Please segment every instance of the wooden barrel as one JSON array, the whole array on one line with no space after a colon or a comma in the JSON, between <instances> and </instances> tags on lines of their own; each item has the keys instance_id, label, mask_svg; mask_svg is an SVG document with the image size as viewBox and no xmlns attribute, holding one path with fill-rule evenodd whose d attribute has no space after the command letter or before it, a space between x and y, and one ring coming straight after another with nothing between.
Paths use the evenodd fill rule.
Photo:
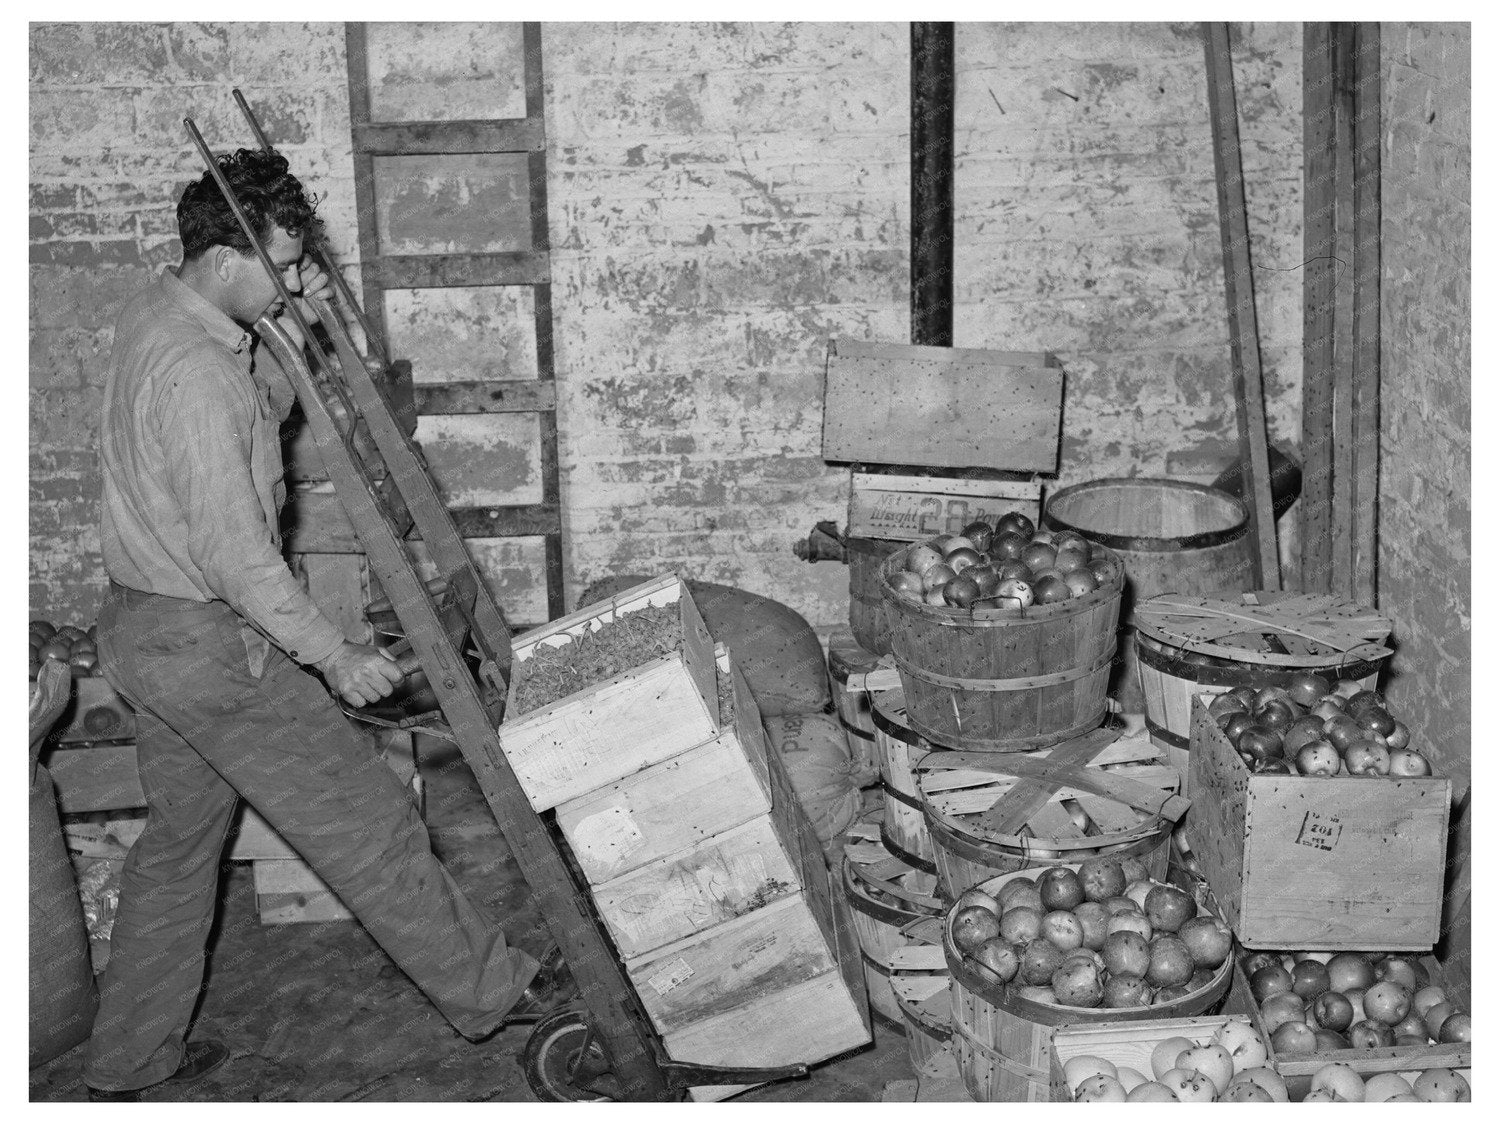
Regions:
<instances>
[{"instance_id":1,"label":"wooden barrel","mask_svg":"<svg viewBox=\"0 0 1500 1124\"><path fill-rule=\"evenodd\" d=\"M1192 702L1196 695L1225 693L1237 687L1288 687L1298 676L1310 672L1335 680L1352 680L1373 691L1390 652L1374 645L1348 653L1331 650L1299 656L1273 657L1238 646L1233 637L1220 637L1216 649L1240 651L1243 660L1197 652L1181 629L1191 623L1191 618L1158 618L1156 598L1137 605L1142 627L1137 630L1136 644L1147 731L1155 743L1165 749L1173 763L1186 775L1190 762L1189 752ZM1232 591L1209 592L1273 605L1295 595L1277 591ZM1345 603L1345 611L1359 608Z\"/></svg>"},{"instance_id":2,"label":"wooden barrel","mask_svg":"<svg viewBox=\"0 0 1500 1124\"><path fill-rule=\"evenodd\" d=\"M1104 718L1123 580L1123 570L1112 582L1080 597L1018 609L966 609L915 603L897 594L887 579L882 582L894 658L905 695L909 726L937 747L989 752L1012 752L1043 748L1099 727ZM903 568L907 551L899 551L882 564L885 579Z\"/></svg>"},{"instance_id":3,"label":"wooden barrel","mask_svg":"<svg viewBox=\"0 0 1500 1124\"><path fill-rule=\"evenodd\" d=\"M890 554L906 545L900 541L855 537L849 537L845 544L850 580L850 602L849 617L852 635L861 647L879 656L891 653L890 631L881 591L881 565Z\"/></svg>"},{"instance_id":4,"label":"wooden barrel","mask_svg":"<svg viewBox=\"0 0 1500 1124\"><path fill-rule=\"evenodd\" d=\"M880 656L861 647L850 632L836 632L830 638L828 650L828 665L836 709L853 761L862 768L873 768L878 766L878 752L875 746L875 730L869 693L864 691L849 691L848 684L851 673L868 673L874 668Z\"/></svg>"},{"instance_id":5,"label":"wooden barrel","mask_svg":"<svg viewBox=\"0 0 1500 1124\"><path fill-rule=\"evenodd\" d=\"M880 835L887 848L920 870L936 874L933 842L927 827L917 780L916 767L933 751L932 746L909 727L904 695L900 688L876 693L871 696L875 740L885 812Z\"/></svg>"},{"instance_id":6,"label":"wooden barrel","mask_svg":"<svg viewBox=\"0 0 1500 1124\"><path fill-rule=\"evenodd\" d=\"M911 946L898 955L892 973L892 985L904 1025L911 1067L917 1073L950 1042L951 1034L950 975L938 944L922 948ZM914 962L903 958L903 954L912 951L935 953L942 966L924 961Z\"/></svg>"},{"instance_id":7,"label":"wooden barrel","mask_svg":"<svg viewBox=\"0 0 1500 1124\"><path fill-rule=\"evenodd\" d=\"M1228 991L1234 966L1232 954L1203 988L1174 1002L1127 1008L1084 1008L1047 1004L1025 998L993 974L963 958L951 937L952 909L944 922L943 945L951 974L952 1040L960 1074L970 1095L978 1102L1047 1102L1050 1098L1051 1032L1058 1025L1182 1018L1204 1014L1216 1008ZM992 894L1024 872L1015 872L983 882L981 888ZM1056 864L1076 869L1078 864Z\"/></svg>"},{"instance_id":8,"label":"wooden barrel","mask_svg":"<svg viewBox=\"0 0 1500 1124\"><path fill-rule=\"evenodd\" d=\"M1073 530L1114 550L1124 562L1128 583L1121 603L1119 660L1109 688L1126 712L1139 713L1144 706L1134 650L1134 606L1165 592L1189 593L1249 589L1254 585L1254 544L1249 535L1248 510L1240 498L1210 486L1167 479L1137 478L1105 478L1060 489L1048 499L1042 525L1053 531Z\"/></svg>"},{"instance_id":9,"label":"wooden barrel","mask_svg":"<svg viewBox=\"0 0 1500 1124\"><path fill-rule=\"evenodd\" d=\"M846 837L842 874L845 894L859 943L871 1007L897 1026L905 1025L892 986L892 954L910 943L900 930L915 921L940 916L945 903L924 890L933 889L933 877L915 869L880 846L877 826L867 823L856 826Z\"/></svg>"}]
</instances>

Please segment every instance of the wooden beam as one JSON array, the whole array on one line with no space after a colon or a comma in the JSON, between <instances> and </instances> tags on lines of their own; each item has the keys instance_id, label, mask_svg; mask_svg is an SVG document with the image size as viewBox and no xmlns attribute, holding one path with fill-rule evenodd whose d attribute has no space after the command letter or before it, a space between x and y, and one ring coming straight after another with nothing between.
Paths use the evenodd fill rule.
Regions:
<instances>
[{"instance_id":1,"label":"wooden beam","mask_svg":"<svg viewBox=\"0 0 1500 1124\"><path fill-rule=\"evenodd\" d=\"M497 153L542 151L546 144L541 120L519 118L502 120L470 120L403 122L362 122L352 124L354 151L376 156L387 155L489 154Z\"/></svg>"},{"instance_id":2,"label":"wooden beam","mask_svg":"<svg viewBox=\"0 0 1500 1124\"><path fill-rule=\"evenodd\" d=\"M911 65L911 343L920 345L951 346L953 341L953 193L954 171L954 23L915 23L910 24Z\"/></svg>"},{"instance_id":3,"label":"wooden beam","mask_svg":"<svg viewBox=\"0 0 1500 1124\"><path fill-rule=\"evenodd\" d=\"M1335 23L1331 25L1334 109L1333 182L1334 255L1338 271L1334 288L1333 325L1332 499L1330 579L1332 592L1352 601L1352 567L1354 532L1353 476L1354 446L1353 421L1353 351L1354 323L1352 295L1354 262L1353 223L1353 24Z\"/></svg>"},{"instance_id":4,"label":"wooden beam","mask_svg":"<svg viewBox=\"0 0 1500 1124\"><path fill-rule=\"evenodd\" d=\"M1381 58L1379 21L1355 23L1353 58L1353 209L1352 218L1353 274L1351 471L1352 535L1350 599L1363 604L1377 604L1379 410L1381 342Z\"/></svg>"},{"instance_id":5,"label":"wooden beam","mask_svg":"<svg viewBox=\"0 0 1500 1124\"><path fill-rule=\"evenodd\" d=\"M1304 241L1302 434L1301 445L1303 473L1299 512L1300 564L1299 587L1305 592L1332 593L1332 458L1334 299L1339 266L1335 258L1335 222L1334 143L1336 98L1330 23L1303 24Z\"/></svg>"},{"instance_id":6,"label":"wooden beam","mask_svg":"<svg viewBox=\"0 0 1500 1124\"><path fill-rule=\"evenodd\" d=\"M1263 385L1248 228L1228 27L1227 23L1205 23L1204 36L1212 133L1233 369L1238 407L1237 414L1241 462L1250 468L1249 508L1251 533L1256 543L1255 576L1257 589L1280 589L1281 583L1266 434Z\"/></svg>"}]
</instances>

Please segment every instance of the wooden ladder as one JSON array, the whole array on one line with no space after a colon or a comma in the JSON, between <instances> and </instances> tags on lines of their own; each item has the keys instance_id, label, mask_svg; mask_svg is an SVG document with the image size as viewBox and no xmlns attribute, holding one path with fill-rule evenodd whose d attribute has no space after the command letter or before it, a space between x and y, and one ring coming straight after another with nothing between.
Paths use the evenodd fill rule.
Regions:
<instances>
[{"instance_id":1,"label":"wooden ladder","mask_svg":"<svg viewBox=\"0 0 1500 1124\"><path fill-rule=\"evenodd\" d=\"M532 289L538 378L418 384L412 390L417 415L521 413L538 415L542 500L536 504L454 509L453 517L464 538L540 536L544 539L547 618L564 616L561 516L546 173L546 146L540 23L522 23L525 117L512 119L388 122L372 121L367 24L346 23L346 47L363 303L371 331L382 340L386 335L384 293L389 290L490 286L524 286ZM520 251L476 253L384 254L378 233L375 164L379 156L526 155L529 188L530 247ZM540 621L517 625L522 631Z\"/></svg>"}]
</instances>

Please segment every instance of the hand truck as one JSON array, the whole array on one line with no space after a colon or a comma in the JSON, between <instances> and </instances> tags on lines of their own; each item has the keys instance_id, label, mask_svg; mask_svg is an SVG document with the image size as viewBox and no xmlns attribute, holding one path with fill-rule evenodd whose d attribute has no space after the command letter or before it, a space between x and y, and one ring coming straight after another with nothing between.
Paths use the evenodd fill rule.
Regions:
<instances>
[{"instance_id":1,"label":"hand truck","mask_svg":"<svg viewBox=\"0 0 1500 1124\"><path fill-rule=\"evenodd\" d=\"M534 1026L522 1059L531 1089L543 1100L678 1101L690 1086L755 1084L807 1074L805 1063L760 1069L701 1065L668 1059L661 1039L647 1018L568 853L527 799L499 745L497 731L504 708L511 661L510 632L503 614L482 582L447 508L388 391L374 376L391 374L390 356L320 242L310 239L309 254L337 286L337 299L366 332L366 350L362 355L343 317L328 301L311 301L326 341L318 339L289 293L191 117L183 124L306 341L303 349L269 315L260 317L254 330L289 375L330 478L366 552L366 556L405 632L407 650L398 661L407 675L423 672L439 706L430 715L399 718L358 716L439 735L458 744L580 989L579 1002L550 1013ZM422 580L403 542L414 527L441 579L432 589ZM435 601L434 588L444 588L465 629L449 629ZM261 146L272 147L239 90L234 96ZM465 650L459 631L465 631L473 650Z\"/></svg>"}]
</instances>

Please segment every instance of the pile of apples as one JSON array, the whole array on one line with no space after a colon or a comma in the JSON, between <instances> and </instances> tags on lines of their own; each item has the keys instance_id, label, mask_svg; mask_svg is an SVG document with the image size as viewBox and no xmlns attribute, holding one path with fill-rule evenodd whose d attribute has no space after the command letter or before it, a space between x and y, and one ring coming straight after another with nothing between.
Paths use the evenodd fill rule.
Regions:
<instances>
[{"instance_id":1,"label":"pile of apples","mask_svg":"<svg viewBox=\"0 0 1500 1124\"><path fill-rule=\"evenodd\" d=\"M1077 1055L1064 1064L1064 1077L1075 1101L1117 1103L1264 1103L1289 1101L1284 1080L1267 1064L1268 1048L1260 1034L1243 1020L1226 1020L1206 1035L1195 1038L1176 1036L1164 1039L1153 1048L1151 1058L1152 1078L1095 1055Z\"/></svg>"},{"instance_id":2,"label":"pile of apples","mask_svg":"<svg viewBox=\"0 0 1500 1124\"><path fill-rule=\"evenodd\" d=\"M1461 1043L1471 1042L1471 1017L1451 1001L1442 987L1432 984L1424 966L1415 958L1387 954L1303 952L1289 954L1263 951L1251 953L1241 964L1258 1007L1262 1027L1277 1054L1287 1056L1337 1050Z\"/></svg>"},{"instance_id":3,"label":"pile of apples","mask_svg":"<svg viewBox=\"0 0 1500 1124\"><path fill-rule=\"evenodd\" d=\"M1466 1103L1471 1101L1471 1089L1464 1075L1452 1069L1430 1069L1423 1071L1410 1081L1400 1073L1383 1072L1364 1077L1351 1067L1342 1063L1329 1063L1313 1076L1310 1088L1302 1103Z\"/></svg>"},{"instance_id":4,"label":"pile of apples","mask_svg":"<svg viewBox=\"0 0 1500 1124\"><path fill-rule=\"evenodd\" d=\"M1346 680L1334 684L1320 675L1310 673L1298 676L1289 687L1239 687L1213 698L1207 709L1252 773L1330 777L1340 775L1359 777L1416 777L1432 775L1428 758L1410 746L1410 730L1390 714L1383 696Z\"/></svg>"},{"instance_id":5,"label":"pile of apples","mask_svg":"<svg viewBox=\"0 0 1500 1124\"><path fill-rule=\"evenodd\" d=\"M980 888L967 890L955 901L948 918L950 938L964 960L982 978L1016 989L1014 995L1052 1005L1083 1008L1133 1008L1171 1003L1203 990L1230 955L1233 940L1222 920L1200 909L1192 896L1175 887L1153 881L1139 858L1099 856L1084 860L1076 870L1064 865L1049 866L1034 876L1015 876L992 895Z\"/></svg>"},{"instance_id":6,"label":"pile of apples","mask_svg":"<svg viewBox=\"0 0 1500 1124\"><path fill-rule=\"evenodd\" d=\"M973 609L1022 609L1034 604L1050 604L1081 596L1123 580L1123 565L1111 552L1072 531L1050 532L1037 529L1029 517L1016 511L1001 515L993 525L982 520L967 525L958 535L944 534L906 549L902 568L886 579L897 595L913 603Z\"/></svg>"},{"instance_id":7,"label":"pile of apples","mask_svg":"<svg viewBox=\"0 0 1500 1124\"><path fill-rule=\"evenodd\" d=\"M72 666L74 676L91 676L97 674L96 624L85 630L66 624L59 627L44 619L29 622L29 679L35 680L40 670L42 662L48 659L57 659Z\"/></svg>"}]
</instances>

